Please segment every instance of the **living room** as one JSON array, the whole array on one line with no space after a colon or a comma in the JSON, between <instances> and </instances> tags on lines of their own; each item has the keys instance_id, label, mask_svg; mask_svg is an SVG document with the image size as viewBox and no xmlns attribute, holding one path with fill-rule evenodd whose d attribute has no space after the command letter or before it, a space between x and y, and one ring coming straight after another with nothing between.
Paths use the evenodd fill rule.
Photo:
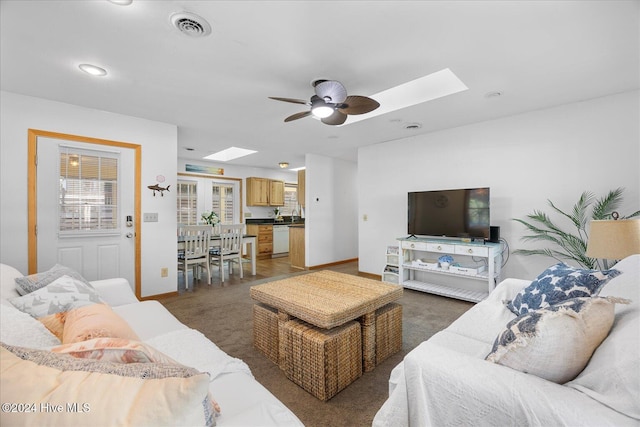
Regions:
<instances>
[{"instance_id":1,"label":"living room","mask_svg":"<svg viewBox=\"0 0 640 427\"><path fill-rule=\"evenodd\" d=\"M41 52L30 43L18 44L23 32L9 34L5 20L22 16L7 14L11 1L2 0L2 90L0 94L0 235L0 261L29 274L28 129L33 129L138 144L141 148L140 212L157 212L158 221L140 223L140 297L150 299L175 292L179 273L175 266L177 221L175 183L187 164L225 169L224 176L242 179L256 175L296 183L297 175L276 166L281 159L306 168L306 211L307 267L315 267L357 259L359 272L379 277L384 267L386 247L407 236L407 193L414 191L484 187L491 188L491 225L497 226L512 250L536 246L521 240L528 233L514 218L524 218L535 210L548 210L548 200L568 211L585 190L599 196L622 186L625 196L618 210L625 215L640 207L640 152L639 1L567 2L503 2L508 11L496 17L505 27L493 27L464 13L463 25L474 25L478 34L486 31L505 43L491 48L476 46L486 62L496 61L494 80L481 82L471 72L477 59L471 37L458 42L471 45L468 56L448 65L466 68L460 76L470 90L425 104L414 114L382 116L359 124L372 139L367 141L352 127L331 127L307 118L310 123L282 123L283 118L299 109L267 99L271 95L302 97L312 94L308 81L320 74L342 79L336 70L347 74L355 93L370 95L376 90L365 85L394 67L410 69L416 65L388 51L361 63L362 69L348 70L356 65L326 64L313 60L319 71L310 75L284 67L274 74L272 66L265 67L278 83L262 85L258 96L240 86L236 91L267 106L252 111L257 120L265 117L272 123L260 129L238 103L226 102L238 109L228 115L245 115L245 128L259 128L251 134L235 122L239 145L256 139L273 146L269 166L239 162L219 163L193 157L185 150L197 142L203 147L229 143L230 134L193 136L198 126L172 118L162 113L150 119L143 108L128 100L108 103L105 95L126 77L96 84L86 79L79 81L77 91L63 95L40 83L40 71L54 63L30 70L20 85L14 85L19 69L8 64L21 58L16 49L37 57ZM551 258L510 255L500 277L532 280L552 263ZM148 100L186 105L189 98L172 98L176 93L149 91ZM161 175L171 190L161 197L146 189ZM201 122L226 121L225 115L199 111ZM531 68L531 75L518 74L518 82L510 81L509 64L518 69ZM438 2L446 8L463 7L486 2ZM308 140L319 149L293 150L296 141ZM291 19L297 31L309 31L297 13ZM438 43L434 39L413 45L416 52ZM528 41L527 48L508 44L509 38ZM420 71L441 69L424 59ZM240 12L250 14L250 2L218 2L241 3ZM546 9L527 18L534 3ZM342 18L364 19L365 11ZM341 130L354 133L338 138L332 136ZM553 86L546 86L546 74L554 76ZM393 137L386 137L386 127L395 127ZM138 77L135 86L144 86L145 77ZM547 25L556 30L566 25L566 32L551 32ZM389 2L388 8L412 2ZM159 272L171 265L165 278ZM298 126L289 136L287 126ZM293 77L304 82L292 84ZM54 26L46 30L55 35Z\"/></svg>"},{"instance_id":2,"label":"living room","mask_svg":"<svg viewBox=\"0 0 640 427\"><path fill-rule=\"evenodd\" d=\"M507 91L500 97L486 98L484 92L475 95L481 116L452 123L423 123L433 131L401 129L403 138L361 146L354 160L345 160L339 153L347 150L343 141L331 156L316 148L289 161L294 166L306 166L309 203L306 236L308 243L307 266L316 266L358 258L361 272L379 275L384 265L384 248L406 234L406 193L412 191L478 187L491 187L491 221L514 249L526 245L519 240L527 231L512 220L546 207L547 199L565 208L571 207L585 189L599 196L614 188L625 187L623 213L639 203L640 193L637 114L638 104L638 51L635 46L637 23L633 14L637 2L591 2L582 10L571 11L577 4L569 2L556 12L584 17L573 24L589 26L594 13L605 11L611 13L598 22L607 36L598 47L591 41L572 54L562 51L571 47L572 37L566 37L566 45L560 46L560 40L540 40L540 49L556 56L570 57L556 82L568 85L572 78L583 74L588 82L563 95L565 102L530 112L522 105L504 117L505 103L515 102ZM142 150L142 184L154 184L158 174L167 177L167 184L173 184L186 162L227 168L226 176L283 176L275 163L272 168L246 166L242 163L227 164L193 160L187 156L184 131L179 125L110 112L80 106L81 102L62 103L5 90L17 78L7 71L2 76L2 258L22 271L27 271L27 179L14 179L23 175L27 154L27 128L141 144ZM141 193L141 212L158 212L158 223L141 223L141 297L174 292L178 272L171 268L167 277L158 277L161 268L173 265L176 221L173 191L159 199L147 190ZM545 260L513 256L503 270L503 277L531 277L544 266ZM440 99L422 113L425 120L450 107L454 95ZM503 13L528 23L520 14L534 11L525 6L510 5ZM273 109L274 121L290 107L268 104ZM539 51L535 61L525 66L537 69L545 62ZM320 136L324 146L334 144L326 138L328 126L323 126ZM298 122L279 125L278 136ZM526 81L517 89L531 98ZM535 59L522 52L521 62ZM617 27L616 40L608 31ZM12 52L13 46L7 45L2 52ZM287 181L296 182L295 172ZM498 45L489 51L500 52ZM553 93L563 92L558 86ZM558 51L549 51L556 44ZM11 40L8 33L3 42ZM81 80L83 86L92 84Z\"/></svg>"}]
</instances>

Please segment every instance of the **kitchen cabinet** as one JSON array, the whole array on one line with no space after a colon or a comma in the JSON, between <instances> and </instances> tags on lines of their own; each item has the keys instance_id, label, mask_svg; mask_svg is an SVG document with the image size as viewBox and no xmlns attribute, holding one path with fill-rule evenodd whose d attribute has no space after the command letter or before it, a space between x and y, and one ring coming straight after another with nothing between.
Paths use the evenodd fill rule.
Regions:
<instances>
[{"instance_id":1,"label":"kitchen cabinet","mask_svg":"<svg viewBox=\"0 0 640 427\"><path fill-rule=\"evenodd\" d=\"M266 224L247 224L247 234L257 236L257 258L260 259L271 258L273 251L273 226Z\"/></svg>"},{"instance_id":2,"label":"kitchen cabinet","mask_svg":"<svg viewBox=\"0 0 640 427\"><path fill-rule=\"evenodd\" d=\"M272 180L267 178L249 177L246 180L246 184L247 206L284 206L284 181Z\"/></svg>"},{"instance_id":3,"label":"kitchen cabinet","mask_svg":"<svg viewBox=\"0 0 640 427\"><path fill-rule=\"evenodd\" d=\"M282 181L270 180L269 187L270 190L269 195L269 206L284 206L284 189L285 183Z\"/></svg>"},{"instance_id":4,"label":"kitchen cabinet","mask_svg":"<svg viewBox=\"0 0 640 427\"><path fill-rule=\"evenodd\" d=\"M298 202L303 209L305 206L305 201L306 171L304 170L299 170L298 172L297 195Z\"/></svg>"},{"instance_id":5,"label":"kitchen cabinet","mask_svg":"<svg viewBox=\"0 0 640 427\"><path fill-rule=\"evenodd\" d=\"M301 226L289 226L289 254L291 267L305 269L305 228L302 224Z\"/></svg>"}]
</instances>

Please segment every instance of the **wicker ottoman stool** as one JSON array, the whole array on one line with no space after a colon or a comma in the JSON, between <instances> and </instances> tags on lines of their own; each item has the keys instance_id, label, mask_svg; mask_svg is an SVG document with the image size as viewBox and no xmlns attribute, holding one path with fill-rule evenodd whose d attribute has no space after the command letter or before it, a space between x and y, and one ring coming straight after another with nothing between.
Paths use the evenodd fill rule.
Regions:
<instances>
[{"instance_id":1,"label":"wicker ottoman stool","mask_svg":"<svg viewBox=\"0 0 640 427\"><path fill-rule=\"evenodd\" d=\"M390 356L401 350L402 346L402 305L395 303L390 303L376 311L376 365L379 364Z\"/></svg>"},{"instance_id":2,"label":"wicker ottoman stool","mask_svg":"<svg viewBox=\"0 0 640 427\"><path fill-rule=\"evenodd\" d=\"M278 364L279 350L278 314L276 309L260 304L254 304L253 309L253 335L254 347L274 363Z\"/></svg>"},{"instance_id":3,"label":"wicker ottoman stool","mask_svg":"<svg viewBox=\"0 0 640 427\"><path fill-rule=\"evenodd\" d=\"M288 378L322 401L327 401L362 375L362 354L361 327L357 321L352 321L338 327L328 330L318 328L299 320L295 319L286 322L283 326L281 339L284 339L284 366L281 366Z\"/></svg>"}]
</instances>

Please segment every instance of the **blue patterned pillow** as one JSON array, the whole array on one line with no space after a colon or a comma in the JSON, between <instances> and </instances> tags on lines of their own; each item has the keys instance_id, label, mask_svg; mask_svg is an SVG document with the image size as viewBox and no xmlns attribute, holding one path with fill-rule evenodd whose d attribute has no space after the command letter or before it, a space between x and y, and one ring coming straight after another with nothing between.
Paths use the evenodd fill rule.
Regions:
<instances>
[{"instance_id":1,"label":"blue patterned pillow","mask_svg":"<svg viewBox=\"0 0 640 427\"><path fill-rule=\"evenodd\" d=\"M563 263L559 263L543 271L530 285L524 289L511 301L507 302L507 308L517 315L525 314L530 311L548 307L571 298L582 297L587 297L598 294L604 285L611 279L622 273L618 270L612 269L603 271L582 269L575 268Z\"/></svg>"}]
</instances>

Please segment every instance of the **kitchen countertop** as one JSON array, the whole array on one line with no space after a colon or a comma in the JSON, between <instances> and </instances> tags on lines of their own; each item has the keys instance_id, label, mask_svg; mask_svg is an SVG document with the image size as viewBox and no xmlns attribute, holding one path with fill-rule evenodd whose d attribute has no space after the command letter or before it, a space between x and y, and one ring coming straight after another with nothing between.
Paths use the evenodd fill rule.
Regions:
<instances>
[{"instance_id":1,"label":"kitchen countertop","mask_svg":"<svg viewBox=\"0 0 640 427\"><path fill-rule=\"evenodd\" d=\"M304 226L304 220L299 220L294 222L288 221L275 221L274 219L267 218L263 219L246 219L246 225L277 225L300 226Z\"/></svg>"}]
</instances>

